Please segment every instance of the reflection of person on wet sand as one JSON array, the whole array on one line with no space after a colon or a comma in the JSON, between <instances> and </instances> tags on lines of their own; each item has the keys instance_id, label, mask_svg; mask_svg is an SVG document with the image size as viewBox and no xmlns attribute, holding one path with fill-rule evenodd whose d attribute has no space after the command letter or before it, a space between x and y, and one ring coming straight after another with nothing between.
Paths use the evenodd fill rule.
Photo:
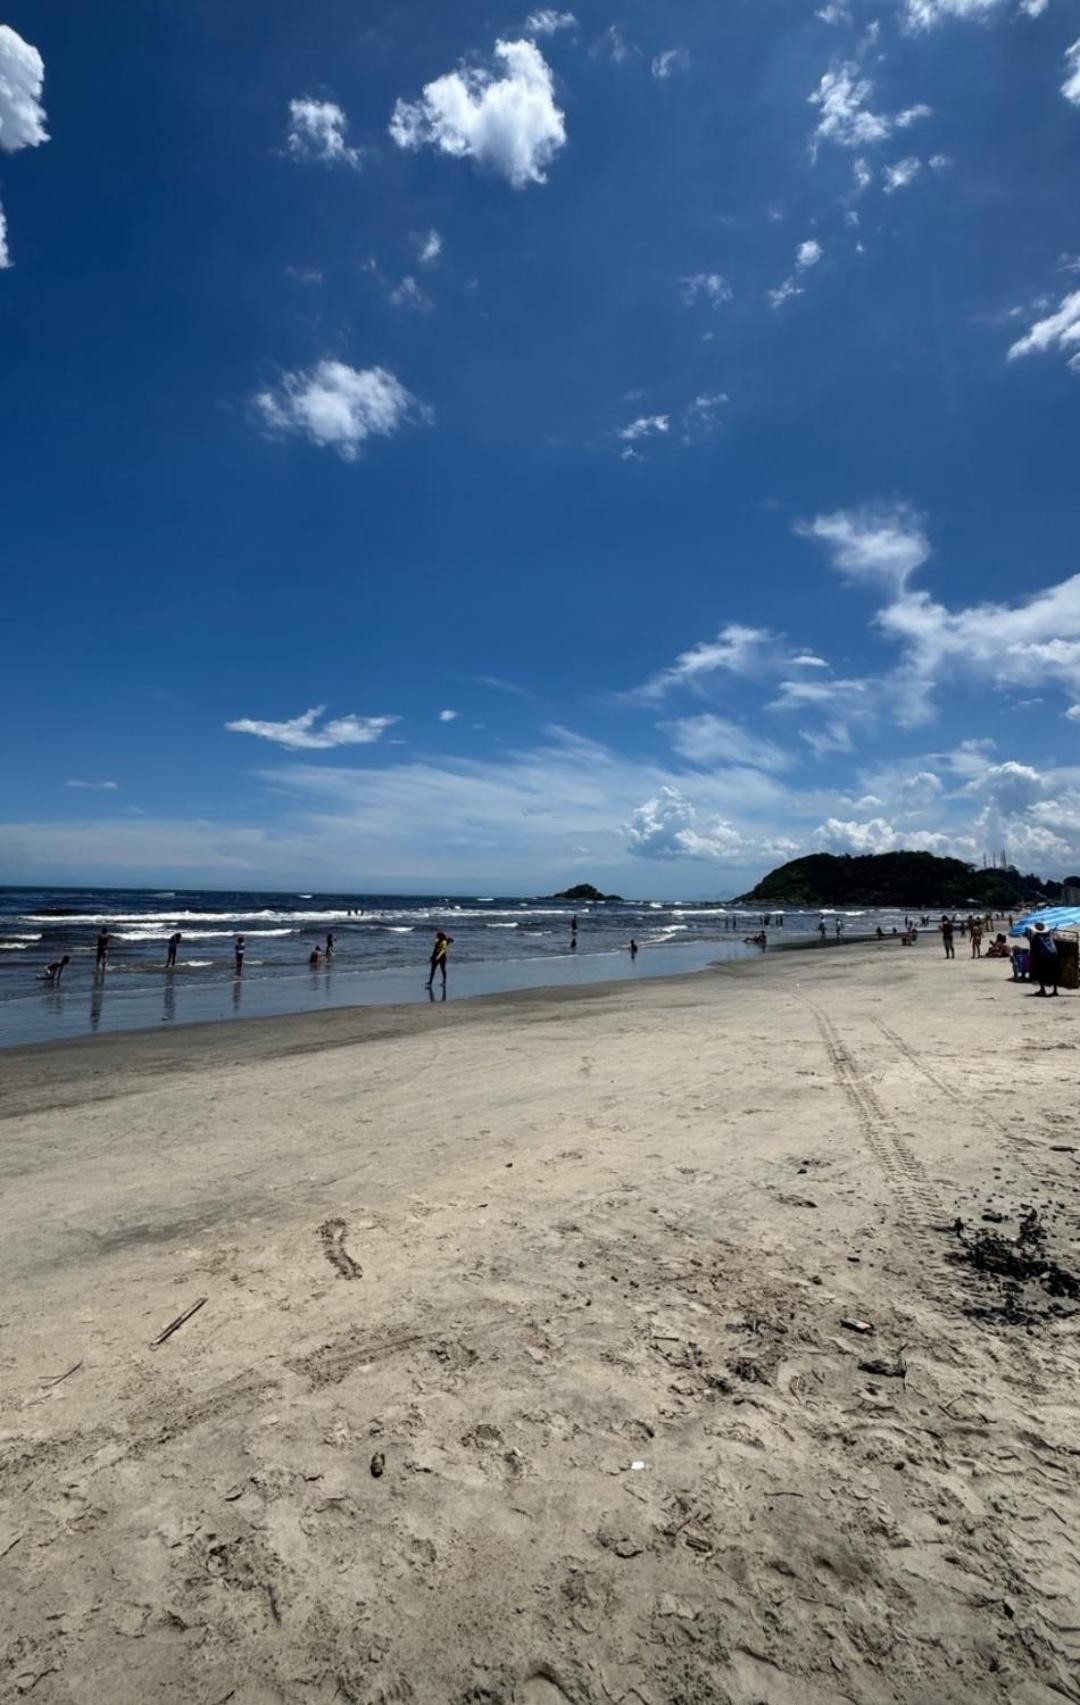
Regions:
<instances>
[{"instance_id":1,"label":"reflection of person on wet sand","mask_svg":"<svg viewBox=\"0 0 1080 1705\"><path fill-rule=\"evenodd\" d=\"M429 977L425 986L431 990L437 972L441 971L443 989L446 989L448 948L454 940L441 930L437 930L434 945L431 955L429 967Z\"/></svg>"}]
</instances>

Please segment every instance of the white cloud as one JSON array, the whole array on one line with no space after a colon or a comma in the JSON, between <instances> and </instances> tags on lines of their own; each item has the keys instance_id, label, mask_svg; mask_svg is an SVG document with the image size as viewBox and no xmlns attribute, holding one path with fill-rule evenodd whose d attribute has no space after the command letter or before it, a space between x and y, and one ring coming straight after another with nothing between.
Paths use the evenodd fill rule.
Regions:
<instances>
[{"instance_id":1,"label":"white cloud","mask_svg":"<svg viewBox=\"0 0 1080 1705\"><path fill-rule=\"evenodd\" d=\"M827 4L814 13L817 18L828 25L833 26L850 24L851 20L850 12L843 5L837 4L835 0L830 0Z\"/></svg>"},{"instance_id":2,"label":"white cloud","mask_svg":"<svg viewBox=\"0 0 1080 1705\"><path fill-rule=\"evenodd\" d=\"M400 720L395 716L359 717L353 714L326 722L320 727L315 726L324 713L326 706L316 706L290 721L276 722L243 718L227 722L226 731L252 735L291 750L318 750L377 742L388 727Z\"/></svg>"},{"instance_id":3,"label":"white cloud","mask_svg":"<svg viewBox=\"0 0 1080 1705\"><path fill-rule=\"evenodd\" d=\"M885 194L891 194L910 185L922 169L922 163L917 157L909 156L884 169L883 176Z\"/></svg>"},{"instance_id":4,"label":"white cloud","mask_svg":"<svg viewBox=\"0 0 1080 1705\"><path fill-rule=\"evenodd\" d=\"M648 416L640 416L623 428L619 430L617 436L622 440L634 442L650 436L663 435L670 431L670 416L662 414Z\"/></svg>"},{"instance_id":5,"label":"white cloud","mask_svg":"<svg viewBox=\"0 0 1080 1705\"><path fill-rule=\"evenodd\" d=\"M984 20L1000 4L1002 0L906 0L906 18L910 27L917 29L928 29L948 18L964 20ZM1045 7L1047 0L1022 0L1022 10L1033 16L1038 16Z\"/></svg>"},{"instance_id":6,"label":"white cloud","mask_svg":"<svg viewBox=\"0 0 1080 1705\"><path fill-rule=\"evenodd\" d=\"M699 689L709 677L721 672L740 676L782 666L783 648L777 636L768 631L739 624L729 624L720 631L715 640L699 643L678 656L674 664L652 676L643 685L624 696L634 702L658 703L670 691L677 688Z\"/></svg>"},{"instance_id":7,"label":"white cloud","mask_svg":"<svg viewBox=\"0 0 1080 1705\"><path fill-rule=\"evenodd\" d=\"M690 306L701 300L714 309L732 300L733 292L726 278L717 273L700 272L681 279L680 288L683 301Z\"/></svg>"},{"instance_id":8,"label":"white cloud","mask_svg":"<svg viewBox=\"0 0 1080 1705\"><path fill-rule=\"evenodd\" d=\"M702 859L719 863L731 863L757 856L788 857L796 850L796 843L788 841L751 841L730 822L722 818L713 818L697 828L697 809L676 787L666 785L634 811L624 829L630 851L640 856L665 859Z\"/></svg>"},{"instance_id":9,"label":"white cloud","mask_svg":"<svg viewBox=\"0 0 1080 1705\"><path fill-rule=\"evenodd\" d=\"M49 141L45 127L46 117L41 101L44 79L44 64L40 53L7 25L0 25L0 152L11 153Z\"/></svg>"},{"instance_id":10,"label":"white cloud","mask_svg":"<svg viewBox=\"0 0 1080 1705\"><path fill-rule=\"evenodd\" d=\"M909 576L925 562L931 551L923 520L909 503L895 502L890 504L872 504L819 516L810 521L797 524L795 531L802 536L813 538L826 547L836 568L852 579L878 581L899 591L904 587Z\"/></svg>"},{"instance_id":11,"label":"white cloud","mask_svg":"<svg viewBox=\"0 0 1080 1705\"><path fill-rule=\"evenodd\" d=\"M335 103L304 97L289 102L290 119L286 140L289 153L299 161L332 165L346 165L354 169L361 168L361 152L346 142L347 119L343 109Z\"/></svg>"},{"instance_id":12,"label":"white cloud","mask_svg":"<svg viewBox=\"0 0 1080 1705\"><path fill-rule=\"evenodd\" d=\"M819 108L821 114L814 136L815 147L822 142L831 142L841 147L856 148L871 146L884 140L897 128L905 129L918 120L929 115L931 109L924 104L914 105L895 115L876 112L870 106L874 88L873 81L863 76L856 61L848 61L835 66L823 75L817 89L808 97L809 102Z\"/></svg>"},{"instance_id":13,"label":"white cloud","mask_svg":"<svg viewBox=\"0 0 1080 1705\"><path fill-rule=\"evenodd\" d=\"M651 69L653 77L659 80L668 80L674 73L687 70L690 62L689 52L682 48L673 48L662 52L652 60Z\"/></svg>"},{"instance_id":14,"label":"white cloud","mask_svg":"<svg viewBox=\"0 0 1080 1705\"><path fill-rule=\"evenodd\" d=\"M1062 94L1071 104L1080 105L1080 38L1068 48L1065 56L1066 64L1066 79L1062 86Z\"/></svg>"},{"instance_id":15,"label":"white cloud","mask_svg":"<svg viewBox=\"0 0 1080 1705\"><path fill-rule=\"evenodd\" d=\"M1068 719L1080 722L1080 702L1071 705L1064 714Z\"/></svg>"},{"instance_id":16,"label":"white cloud","mask_svg":"<svg viewBox=\"0 0 1080 1705\"><path fill-rule=\"evenodd\" d=\"M830 818L815 830L815 840L821 850L843 853L872 854L898 850L927 851L942 856L955 856L971 859L977 856L978 843L972 838L925 830L903 830L879 816L866 821L844 820Z\"/></svg>"},{"instance_id":17,"label":"white cloud","mask_svg":"<svg viewBox=\"0 0 1080 1705\"><path fill-rule=\"evenodd\" d=\"M552 73L539 49L530 41L496 41L495 56L504 69L501 76L481 68L467 67L447 74L426 85L418 102L398 100L388 129L397 146L414 150L427 145L456 158L468 158L505 178L515 189L546 182L545 169L566 141L564 114L555 104Z\"/></svg>"},{"instance_id":18,"label":"white cloud","mask_svg":"<svg viewBox=\"0 0 1080 1705\"><path fill-rule=\"evenodd\" d=\"M49 138L45 126L46 116L41 101L44 78L44 64L40 53L7 25L0 25L0 152L11 153L46 142ZM6 270L13 265L8 242L6 215L0 205L0 270Z\"/></svg>"},{"instance_id":19,"label":"white cloud","mask_svg":"<svg viewBox=\"0 0 1080 1705\"><path fill-rule=\"evenodd\" d=\"M118 789L118 783L113 780L95 781L72 779L65 782L67 788L91 791L113 791Z\"/></svg>"},{"instance_id":20,"label":"white cloud","mask_svg":"<svg viewBox=\"0 0 1080 1705\"><path fill-rule=\"evenodd\" d=\"M400 383L394 374L380 367L357 370L338 360L325 359L310 369L285 373L278 387L257 394L253 404L264 426L274 434L301 436L318 446L333 448L344 461L355 462L368 438L390 436L413 419L430 419L430 415Z\"/></svg>"},{"instance_id":21,"label":"white cloud","mask_svg":"<svg viewBox=\"0 0 1080 1705\"><path fill-rule=\"evenodd\" d=\"M1007 359L1012 360L1033 353L1041 353L1056 347L1061 352L1069 356L1068 365L1073 371L1080 371L1080 290L1064 296L1056 312L1035 323L1024 336L1012 344L1008 351Z\"/></svg>"},{"instance_id":22,"label":"white cloud","mask_svg":"<svg viewBox=\"0 0 1080 1705\"><path fill-rule=\"evenodd\" d=\"M568 11L560 12L550 8L541 8L531 13L525 24L526 33L530 35L550 36L560 31L574 28L577 21L573 13Z\"/></svg>"},{"instance_id":23,"label":"white cloud","mask_svg":"<svg viewBox=\"0 0 1080 1705\"><path fill-rule=\"evenodd\" d=\"M818 264L823 256L823 248L816 240L810 239L800 244L796 251L795 270L781 285L767 293L772 307L777 310L790 299L803 293L802 285L798 282L800 276Z\"/></svg>"},{"instance_id":24,"label":"white cloud","mask_svg":"<svg viewBox=\"0 0 1080 1705\"><path fill-rule=\"evenodd\" d=\"M430 309L431 301L412 275L407 275L395 286L390 290L389 299L394 306L424 312Z\"/></svg>"},{"instance_id":25,"label":"white cloud","mask_svg":"<svg viewBox=\"0 0 1080 1705\"><path fill-rule=\"evenodd\" d=\"M791 760L789 754L774 742L755 735L730 719L710 714L676 720L669 726L675 751L692 762L704 765L720 763L748 766L773 771L787 767Z\"/></svg>"},{"instance_id":26,"label":"white cloud","mask_svg":"<svg viewBox=\"0 0 1080 1705\"><path fill-rule=\"evenodd\" d=\"M457 719L461 713L452 709L444 709L439 712L438 720L442 723L449 723Z\"/></svg>"},{"instance_id":27,"label":"white cloud","mask_svg":"<svg viewBox=\"0 0 1080 1705\"><path fill-rule=\"evenodd\" d=\"M726 393L703 393L695 397L684 413L684 428L687 441L707 436L716 430L719 424L719 411L731 401Z\"/></svg>"},{"instance_id":28,"label":"white cloud","mask_svg":"<svg viewBox=\"0 0 1080 1705\"><path fill-rule=\"evenodd\" d=\"M443 251L443 240L439 231L433 228L415 239L418 259L421 265L433 265L440 259Z\"/></svg>"}]
</instances>

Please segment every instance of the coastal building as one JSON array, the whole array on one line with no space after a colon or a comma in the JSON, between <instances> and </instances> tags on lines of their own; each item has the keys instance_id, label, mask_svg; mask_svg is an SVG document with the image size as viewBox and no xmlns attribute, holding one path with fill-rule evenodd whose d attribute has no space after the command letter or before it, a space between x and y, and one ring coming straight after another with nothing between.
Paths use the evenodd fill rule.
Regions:
<instances>
[{"instance_id":1,"label":"coastal building","mask_svg":"<svg viewBox=\"0 0 1080 1705\"><path fill-rule=\"evenodd\" d=\"M1070 876L1065 878L1063 883L1062 900L1062 905L1080 905L1080 876Z\"/></svg>"}]
</instances>

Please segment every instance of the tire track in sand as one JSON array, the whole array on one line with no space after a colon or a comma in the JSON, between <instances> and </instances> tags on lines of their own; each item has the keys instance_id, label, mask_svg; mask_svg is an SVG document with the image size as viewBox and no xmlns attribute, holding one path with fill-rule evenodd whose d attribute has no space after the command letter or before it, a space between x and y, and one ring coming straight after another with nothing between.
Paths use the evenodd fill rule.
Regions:
<instances>
[{"instance_id":1,"label":"tire track in sand","mask_svg":"<svg viewBox=\"0 0 1080 1705\"><path fill-rule=\"evenodd\" d=\"M989 1108L980 1103L976 1103L949 1082L913 1047L881 1020L875 1018L870 1020L906 1060L932 1085L955 1104L992 1127L1003 1139L1007 1145L1019 1151L1039 1150L1041 1145L1015 1131Z\"/></svg>"},{"instance_id":2,"label":"tire track in sand","mask_svg":"<svg viewBox=\"0 0 1080 1705\"><path fill-rule=\"evenodd\" d=\"M801 999L813 1014L836 1080L854 1110L862 1133L897 1201L899 1218L906 1228L922 1239L928 1236L931 1221L940 1219L944 1210L929 1175L908 1144L870 1085L864 1081L852 1056L831 1019L810 998L800 995Z\"/></svg>"}]
</instances>

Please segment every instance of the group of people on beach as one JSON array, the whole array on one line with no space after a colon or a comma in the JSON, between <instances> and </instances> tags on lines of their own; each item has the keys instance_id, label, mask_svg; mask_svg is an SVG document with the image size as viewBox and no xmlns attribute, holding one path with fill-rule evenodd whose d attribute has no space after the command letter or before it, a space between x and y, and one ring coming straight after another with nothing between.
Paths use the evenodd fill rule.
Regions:
<instances>
[{"instance_id":1,"label":"group of people on beach","mask_svg":"<svg viewBox=\"0 0 1080 1705\"><path fill-rule=\"evenodd\" d=\"M996 933L986 949L986 958L1011 959L1013 981L1036 981L1039 985L1036 994L1044 997L1058 994L1059 954L1054 932L1041 920L1037 920L1011 941L1003 930ZM955 959L955 938L957 933L969 938L971 959L982 959L984 934L989 934L993 924L992 914L959 919L943 912L939 926L945 959ZM1014 919L1010 914L1006 922L1012 930Z\"/></svg>"}]
</instances>

